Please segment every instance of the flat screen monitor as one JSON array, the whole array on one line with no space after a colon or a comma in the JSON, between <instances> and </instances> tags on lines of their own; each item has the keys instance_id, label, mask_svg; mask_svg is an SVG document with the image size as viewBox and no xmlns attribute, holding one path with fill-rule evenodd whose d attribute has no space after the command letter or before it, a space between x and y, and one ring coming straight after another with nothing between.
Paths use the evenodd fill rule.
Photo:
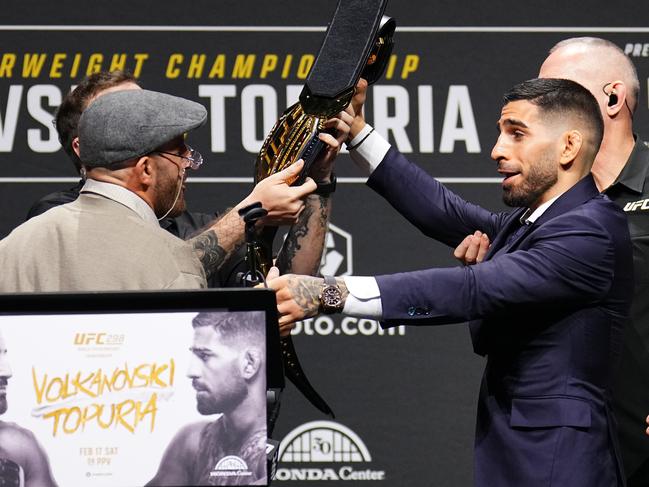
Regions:
<instances>
[{"instance_id":1,"label":"flat screen monitor","mask_svg":"<svg viewBox=\"0 0 649 487\"><path fill-rule=\"evenodd\" d=\"M284 387L274 292L261 289L213 289L196 291L23 294L0 295L0 485L17 486L29 485L29 479L40 479L37 485L82 486L196 485L266 485L266 389Z\"/></svg>"}]
</instances>

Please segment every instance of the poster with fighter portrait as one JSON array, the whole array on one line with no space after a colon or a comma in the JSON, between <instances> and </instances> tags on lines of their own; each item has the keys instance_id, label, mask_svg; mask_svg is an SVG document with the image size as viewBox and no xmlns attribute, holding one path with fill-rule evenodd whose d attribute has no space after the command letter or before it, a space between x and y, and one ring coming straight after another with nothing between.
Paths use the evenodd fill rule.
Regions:
<instances>
[{"instance_id":1,"label":"poster with fighter portrait","mask_svg":"<svg viewBox=\"0 0 649 487\"><path fill-rule=\"evenodd\" d=\"M265 314L261 311L151 312L94 314L0 315L0 486L56 485L63 486L207 485L266 485L266 429Z\"/></svg>"}]
</instances>

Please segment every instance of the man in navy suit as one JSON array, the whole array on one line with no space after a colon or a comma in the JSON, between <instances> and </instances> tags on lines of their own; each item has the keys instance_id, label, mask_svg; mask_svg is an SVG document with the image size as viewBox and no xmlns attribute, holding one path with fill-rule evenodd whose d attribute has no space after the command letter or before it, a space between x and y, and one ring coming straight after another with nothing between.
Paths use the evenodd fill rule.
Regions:
<instances>
[{"instance_id":1,"label":"man in navy suit","mask_svg":"<svg viewBox=\"0 0 649 487\"><path fill-rule=\"evenodd\" d=\"M610 377L620 352L623 324L628 314L633 285L632 254L628 228L623 212L605 196L600 194L589 171L602 139L603 123L598 104L590 92L575 82L559 79L535 79L519 84L506 94L498 126L500 134L491 154L502 177L503 201L516 209L506 213L494 213L463 200L399 153L365 123L359 109L352 130L353 138L348 146L354 160L371 173L367 183L424 233L453 247L476 228L495 237L485 261L479 266L440 268L373 277L317 278L291 275L279 276L274 270L269 285L276 290L282 325L323 311L380 317L386 327L398 324L429 325L469 321L475 352L488 357L479 397L475 447L475 485L480 486L531 486L609 487L624 484L610 409Z\"/></svg>"}]
</instances>

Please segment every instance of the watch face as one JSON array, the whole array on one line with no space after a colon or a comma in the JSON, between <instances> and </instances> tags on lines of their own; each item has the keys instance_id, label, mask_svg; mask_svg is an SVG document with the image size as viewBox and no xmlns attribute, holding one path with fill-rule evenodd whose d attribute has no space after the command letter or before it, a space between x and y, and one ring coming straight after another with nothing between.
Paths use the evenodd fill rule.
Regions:
<instances>
[{"instance_id":1,"label":"watch face","mask_svg":"<svg viewBox=\"0 0 649 487\"><path fill-rule=\"evenodd\" d=\"M339 309L342 303L342 295L341 291L337 286L328 285L323 288L321 298L322 305L325 311L333 311Z\"/></svg>"}]
</instances>

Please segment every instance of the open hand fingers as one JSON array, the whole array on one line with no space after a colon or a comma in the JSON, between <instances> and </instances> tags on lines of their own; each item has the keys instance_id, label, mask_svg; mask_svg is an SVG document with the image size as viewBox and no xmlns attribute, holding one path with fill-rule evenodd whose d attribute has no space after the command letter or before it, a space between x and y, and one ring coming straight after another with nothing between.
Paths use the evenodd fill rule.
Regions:
<instances>
[{"instance_id":1,"label":"open hand fingers","mask_svg":"<svg viewBox=\"0 0 649 487\"><path fill-rule=\"evenodd\" d=\"M359 114L366 99L367 90L368 84L366 80L360 77L359 80L355 88L355 92L351 104L355 114L357 115Z\"/></svg>"},{"instance_id":2,"label":"open hand fingers","mask_svg":"<svg viewBox=\"0 0 649 487\"><path fill-rule=\"evenodd\" d=\"M297 198L303 198L308 195L312 193L317 189L317 185L313 179L308 176L305 181L302 185L296 186L292 188L295 192L294 196Z\"/></svg>"},{"instance_id":3,"label":"open hand fingers","mask_svg":"<svg viewBox=\"0 0 649 487\"><path fill-rule=\"evenodd\" d=\"M321 138L320 140L326 141L331 148L338 148L342 142L344 142L348 138L354 118L353 115L346 111L342 111L335 117L327 120L324 125L329 133L335 134L335 139L337 143L335 146L331 144L327 141Z\"/></svg>"},{"instance_id":4,"label":"open hand fingers","mask_svg":"<svg viewBox=\"0 0 649 487\"><path fill-rule=\"evenodd\" d=\"M461 262L465 264L465 259L466 253L471 241L472 235L467 235L463 240L455 249L453 253L454 257Z\"/></svg>"},{"instance_id":5,"label":"open hand fingers","mask_svg":"<svg viewBox=\"0 0 649 487\"><path fill-rule=\"evenodd\" d=\"M322 132L318 134L318 139L327 144L327 150L331 151L336 150L340 147L341 143L334 136L326 132Z\"/></svg>"},{"instance_id":6,"label":"open hand fingers","mask_svg":"<svg viewBox=\"0 0 649 487\"><path fill-rule=\"evenodd\" d=\"M478 253L475 261L479 263L483 261L490 247L490 241L488 235L483 233L480 237Z\"/></svg>"},{"instance_id":7,"label":"open hand fingers","mask_svg":"<svg viewBox=\"0 0 649 487\"><path fill-rule=\"evenodd\" d=\"M277 266L272 266L269 270L266 276L266 278L267 282L272 281L272 280L277 278L280 276L280 272Z\"/></svg>"},{"instance_id":8,"label":"open hand fingers","mask_svg":"<svg viewBox=\"0 0 649 487\"><path fill-rule=\"evenodd\" d=\"M284 182L289 185L293 183L298 177L304 166L304 162L301 158L299 160L282 170L268 177L267 179L271 179L281 181L279 182Z\"/></svg>"},{"instance_id":9,"label":"open hand fingers","mask_svg":"<svg viewBox=\"0 0 649 487\"><path fill-rule=\"evenodd\" d=\"M290 326L289 331L295 326L291 325L302 318L302 310L299 305L295 301L291 293L287 287L282 287L276 291L277 308L279 316L280 329L285 328Z\"/></svg>"},{"instance_id":10,"label":"open hand fingers","mask_svg":"<svg viewBox=\"0 0 649 487\"><path fill-rule=\"evenodd\" d=\"M472 265L483 261L490 247L490 242L488 236L477 230L474 234L468 235L456 248L453 253L454 257L464 264L467 265Z\"/></svg>"},{"instance_id":11,"label":"open hand fingers","mask_svg":"<svg viewBox=\"0 0 649 487\"><path fill-rule=\"evenodd\" d=\"M279 331L280 337L286 337L290 335L291 331L295 328L295 324L293 323L284 323L284 324L280 322L279 325Z\"/></svg>"},{"instance_id":12,"label":"open hand fingers","mask_svg":"<svg viewBox=\"0 0 649 487\"><path fill-rule=\"evenodd\" d=\"M473 235L469 236L469 241L464 258L465 264L470 265L477 263L477 260L480 249L480 244L481 232L476 231Z\"/></svg>"}]
</instances>

